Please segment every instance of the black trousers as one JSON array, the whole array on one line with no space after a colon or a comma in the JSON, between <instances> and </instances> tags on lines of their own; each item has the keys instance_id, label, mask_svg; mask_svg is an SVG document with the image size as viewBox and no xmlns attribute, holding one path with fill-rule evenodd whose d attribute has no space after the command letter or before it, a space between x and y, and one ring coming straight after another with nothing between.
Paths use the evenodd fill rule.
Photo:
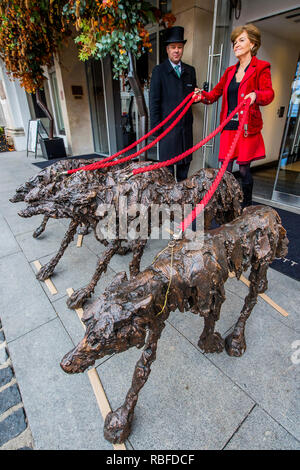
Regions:
<instances>
[{"instance_id":1,"label":"black trousers","mask_svg":"<svg viewBox=\"0 0 300 470\"><path fill-rule=\"evenodd\" d=\"M183 181L183 180L187 179L189 169L190 165L191 162L187 162L189 163L171 165L167 167L174 177L174 169L175 165L176 165L176 174L177 182ZM196 231L196 220L194 220L191 225L191 227L192 231Z\"/></svg>"},{"instance_id":2,"label":"black trousers","mask_svg":"<svg viewBox=\"0 0 300 470\"><path fill-rule=\"evenodd\" d=\"M184 180L187 178L190 165L190 162L186 163L183 163L173 165L171 165L167 167L174 177L175 168L174 170L175 165L176 165L176 176L177 182L179 182Z\"/></svg>"}]
</instances>

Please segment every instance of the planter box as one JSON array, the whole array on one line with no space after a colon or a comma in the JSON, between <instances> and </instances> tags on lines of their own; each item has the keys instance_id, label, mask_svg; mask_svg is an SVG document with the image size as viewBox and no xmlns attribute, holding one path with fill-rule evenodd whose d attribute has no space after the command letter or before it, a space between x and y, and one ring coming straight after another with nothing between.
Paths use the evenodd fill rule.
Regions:
<instances>
[{"instance_id":1,"label":"planter box","mask_svg":"<svg viewBox=\"0 0 300 470\"><path fill-rule=\"evenodd\" d=\"M67 157L63 138L57 137L52 138L54 139L44 138L40 142L42 151L44 158L50 160L50 159L65 158Z\"/></svg>"}]
</instances>

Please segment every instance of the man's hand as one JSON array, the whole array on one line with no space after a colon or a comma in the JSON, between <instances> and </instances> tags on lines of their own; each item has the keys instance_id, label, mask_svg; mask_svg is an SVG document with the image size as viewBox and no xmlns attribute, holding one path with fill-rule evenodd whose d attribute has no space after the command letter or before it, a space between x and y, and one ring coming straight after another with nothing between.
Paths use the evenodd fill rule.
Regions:
<instances>
[{"instance_id":1,"label":"man's hand","mask_svg":"<svg viewBox=\"0 0 300 470\"><path fill-rule=\"evenodd\" d=\"M256 93L254 92L249 93L247 96L246 95L244 99L247 100L249 97L251 100L250 106L251 105L255 102L256 98Z\"/></svg>"},{"instance_id":2,"label":"man's hand","mask_svg":"<svg viewBox=\"0 0 300 470\"><path fill-rule=\"evenodd\" d=\"M193 94L194 102L198 103L196 102L199 102L201 99L201 92L203 91L198 88L195 88L194 91L194 96Z\"/></svg>"}]
</instances>

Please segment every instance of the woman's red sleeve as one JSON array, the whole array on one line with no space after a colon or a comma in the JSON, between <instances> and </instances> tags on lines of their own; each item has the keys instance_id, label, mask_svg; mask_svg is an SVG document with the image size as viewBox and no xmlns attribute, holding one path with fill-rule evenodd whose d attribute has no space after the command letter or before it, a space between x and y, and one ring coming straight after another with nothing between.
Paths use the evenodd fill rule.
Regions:
<instances>
[{"instance_id":1,"label":"woman's red sleeve","mask_svg":"<svg viewBox=\"0 0 300 470\"><path fill-rule=\"evenodd\" d=\"M226 70L219 82L210 92L205 92L204 89L201 93L201 101L205 104L211 104L218 100L221 95L223 94L223 90L226 82L227 76L227 70Z\"/></svg>"},{"instance_id":2,"label":"woman's red sleeve","mask_svg":"<svg viewBox=\"0 0 300 470\"><path fill-rule=\"evenodd\" d=\"M256 101L255 101L258 105L262 105L262 106L270 104L273 101L274 97L274 91L272 87L271 75L270 70L270 65L267 65L262 71L259 76L258 85L258 90L255 90L256 96Z\"/></svg>"}]
</instances>

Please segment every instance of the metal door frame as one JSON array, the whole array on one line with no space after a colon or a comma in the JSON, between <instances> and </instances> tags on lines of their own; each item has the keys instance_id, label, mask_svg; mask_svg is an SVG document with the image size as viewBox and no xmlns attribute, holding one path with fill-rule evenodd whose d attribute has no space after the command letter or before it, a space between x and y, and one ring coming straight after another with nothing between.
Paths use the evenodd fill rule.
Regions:
<instances>
[{"instance_id":1,"label":"metal door frame","mask_svg":"<svg viewBox=\"0 0 300 470\"><path fill-rule=\"evenodd\" d=\"M281 163L283 156L290 123L291 119L292 104L292 96L293 92L292 91L289 103L289 107L287 115L283 137L281 145L279 158L278 161L278 165L272 193L271 200L298 207L300 207L300 196L288 193L288 192L279 191L275 189L277 185L279 174L281 167ZM297 121L295 136L293 144L293 149L296 144L297 132L299 128L300 114L298 116L298 123ZM297 67L300 60L300 56L297 63Z\"/></svg>"},{"instance_id":2,"label":"metal door frame","mask_svg":"<svg viewBox=\"0 0 300 470\"><path fill-rule=\"evenodd\" d=\"M206 81L208 82L209 86L208 90L211 91L212 87L212 82L211 84L214 60L218 59L219 63L217 79L217 83L220 81L222 68L223 59L227 57L226 49L226 45L224 48L224 43L220 43L220 50L214 54L216 38L216 31L218 15L219 0L215 0L214 5L214 11L212 33L212 41L209 47L208 52L208 59L207 76ZM211 149L213 154L216 150L215 144L216 142L214 137L210 142L206 144L202 147L203 163L203 168L207 167L207 149ZM208 115L208 108L206 105L204 109L203 134L203 138L206 138L208 134L208 128L209 124ZM214 113L212 116L214 123L214 129L216 128L218 120L219 103L218 101L213 104L214 108Z\"/></svg>"}]
</instances>

